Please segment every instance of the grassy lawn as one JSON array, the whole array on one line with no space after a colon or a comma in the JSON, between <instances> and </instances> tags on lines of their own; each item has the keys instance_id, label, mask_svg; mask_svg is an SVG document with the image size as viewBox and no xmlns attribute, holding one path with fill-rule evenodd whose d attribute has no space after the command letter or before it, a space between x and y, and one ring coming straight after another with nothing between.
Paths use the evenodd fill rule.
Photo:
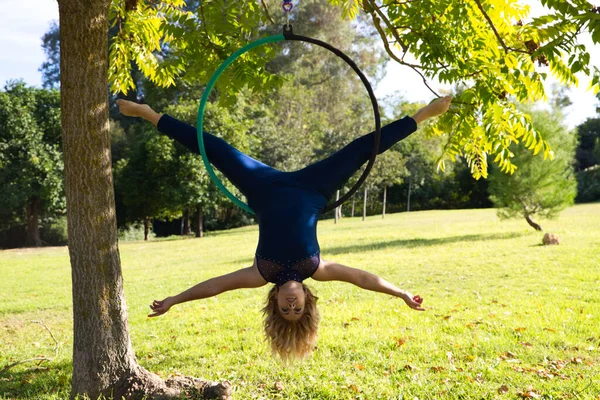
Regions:
<instances>
[{"instance_id":1,"label":"grassy lawn","mask_svg":"<svg viewBox=\"0 0 600 400\"><path fill-rule=\"evenodd\" d=\"M227 293L213 298L177 306L161 318L147 319L148 303L188 288L196 282L250 265L257 240L256 226L214 233L203 239L169 240L120 244L132 342L141 365L164 377L179 374L233 382L234 398L329 399L440 399L491 398L600 399L600 203L569 208L556 221L540 221L545 229L561 236L560 246L541 247L542 234L533 231L524 220L499 221L493 210L436 211L404 213L362 220L345 218L335 226L331 220L320 223L319 232L323 257L379 274L399 286L424 297L427 312L413 312L397 298L357 289L347 284L308 281L318 294L322 319L318 347L311 359L286 369L272 359L262 336L260 311L268 287ZM0 375L0 398L62 399L69 395L72 339L70 266L66 247L35 250L0 250L0 369L13 362L39 356L54 357L55 342L44 326L33 321L43 321L59 343L58 356L48 363L23 363Z\"/></svg>"}]
</instances>

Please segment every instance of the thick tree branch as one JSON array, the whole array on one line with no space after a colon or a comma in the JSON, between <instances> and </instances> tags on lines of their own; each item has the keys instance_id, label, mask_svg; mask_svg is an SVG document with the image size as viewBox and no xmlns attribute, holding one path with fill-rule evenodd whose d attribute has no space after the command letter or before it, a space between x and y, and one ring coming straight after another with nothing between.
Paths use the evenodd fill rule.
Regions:
<instances>
[{"instance_id":1,"label":"thick tree branch","mask_svg":"<svg viewBox=\"0 0 600 400\"><path fill-rule=\"evenodd\" d=\"M375 11L384 22L396 40L401 46L404 53L408 52L408 47L403 41L398 34L396 30L393 25L375 2L374 0L364 0L364 3L367 3L369 10Z\"/></svg>"},{"instance_id":2,"label":"thick tree branch","mask_svg":"<svg viewBox=\"0 0 600 400\"><path fill-rule=\"evenodd\" d=\"M508 47L504 42L497 30L488 14L484 10L480 0L474 0L477 6L487 21L505 52L506 53L510 52Z\"/></svg>"},{"instance_id":3,"label":"thick tree branch","mask_svg":"<svg viewBox=\"0 0 600 400\"><path fill-rule=\"evenodd\" d=\"M267 5L264 0L261 0L261 3L263 7L266 18L273 24L275 24L275 22L270 15Z\"/></svg>"},{"instance_id":4,"label":"thick tree branch","mask_svg":"<svg viewBox=\"0 0 600 400\"><path fill-rule=\"evenodd\" d=\"M384 47L387 53L390 57L401 65L405 65L411 68L420 75L422 79L425 86L437 97L442 97L430 87L424 75L420 72L418 68L423 68L423 67L406 63L395 54L390 47L386 34L383 28L380 23L378 15L376 15L374 10L371 6L367 11L371 15L375 27L383 41ZM365 0L364 4L368 6L370 5L369 0Z\"/></svg>"},{"instance_id":5,"label":"thick tree branch","mask_svg":"<svg viewBox=\"0 0 600 400\"><path fill-rule=\"evenodd\" d=\"M500 35L488 14L484 10L480 0L474 0L480 11L484 16L499 42L502 47L507 55L511 51L527 54L531 54L527 51L513 48L506 45L506 44Z\"/></svg>"}]
</instances>

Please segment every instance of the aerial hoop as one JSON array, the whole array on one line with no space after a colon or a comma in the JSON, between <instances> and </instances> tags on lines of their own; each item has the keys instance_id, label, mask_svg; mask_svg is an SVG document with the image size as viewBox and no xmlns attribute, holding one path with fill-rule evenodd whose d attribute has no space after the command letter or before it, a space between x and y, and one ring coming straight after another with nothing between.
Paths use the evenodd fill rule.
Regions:
<instances>
[{"instance_id":1,"label":"aerial hoop","mask_svg":"<svg viewBox=\"0 0 600 400\"><path fill-rule=\"evenodd\" d=\"M343 52L324 42L313 38L294 34L291 24L285 24L282 34L262 38L245 46L234 53L223 62L211 77L205 89L198 109L197 126L197 132L198 144L203 161L210 177L220 190L237 205L249 213L254 214L253 210L245 203L236 197L227 189L216 175L207 157L202 134L203 130L204 114L209 95L219 77L230 64L246 52L264 44L282 41L299 41L311 43L329 50L342 59L351 67L360 78L368 92L373 108L376 127L372 153L367 165L361 176L352 188L334 203L329 204L325 207L324 212L332 210L341 205L354 194L366 179L372 168L379 150L381 134L381 127L380 114L377 101L372 88L365 76L355 63Z\"/></svg>"}]
</instances>

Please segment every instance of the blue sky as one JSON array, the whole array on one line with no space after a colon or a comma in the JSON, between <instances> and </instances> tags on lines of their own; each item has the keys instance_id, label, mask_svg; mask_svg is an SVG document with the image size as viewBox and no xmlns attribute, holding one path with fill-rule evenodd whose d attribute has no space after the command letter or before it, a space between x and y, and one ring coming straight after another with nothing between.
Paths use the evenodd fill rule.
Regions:
<instances>
[{"instance_id":1,"label":"blue sky","mask_svg":"<svg viewBox=\"0 0 600 400\"><path fill-rule=\"evenodd\" d=\"M58 20L58 4L56 0L0 0L0 46L3 50L0 54L0 85L4 85L10 79L24 79L29 85L41 86L41 75L38 70L45 58L41 45L41 37L49 28L51 21ZM387 75L381 82L376 90L376 95L380 97L397 92L401 93L405 98L411 101L429 101L434 97L423 84L421 79L413 70L390 61L387 68ZM587 118L596 116L595 110L597 103L595 98L591 92L587 90L589 80L581 75L579 88L572 88L570 96L574 104L565 110L568 126L573 127L581 123ZM590 39L584 39L584 42L591 51L592 56L591 63L600 66L600 46L593 46ZM527 0L532 6L532 14L540 13L541 9L534 0ZM437 90L443 89L439 83L432 82L433 87Z\"/></svg>"}]
</instances>

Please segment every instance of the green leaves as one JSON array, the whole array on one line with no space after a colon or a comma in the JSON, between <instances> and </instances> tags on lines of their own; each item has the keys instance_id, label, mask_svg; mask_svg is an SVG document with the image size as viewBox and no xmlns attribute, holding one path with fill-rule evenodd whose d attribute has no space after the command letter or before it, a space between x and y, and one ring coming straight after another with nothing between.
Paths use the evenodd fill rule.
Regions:
<instances>
[{"instance_id":1,"label":"green leaves","mask_svg":"<svg viewBox=\"0 0 600 400\"><path fill-rule=\"evenodd\" d=\"M394 54L395 60L421 72L427 78L436 78L441 82L456 85L456 97L452 111L440 119L435 129L440 134L449 133L444 153L438 164L442 170L445 166L445 160L453 160L458 156L464 156L469 162L474 178L487 176L486 156L490 155L503 171L511 173L515 171L509 146L522 140L526 141L530 150L535 153L542 152L545 158L552 158L552 152L548 144L521 113L516 110L512 102L531 102L547 99L543 84L547 76L537 71L537 65L548 65L553 76L566 85L578 85L577 73L593 74L592 85L597 91L600 81L597 68L589 66L590 56L585 46L578 44L577 37L585 27L596 29L598 13L590 11L590 5L584 1L569 2L557 1L544 2L554 11L525 23L530 9L516 1L491 0L485 1L457 2L446 0L430 0L418 2L401 2L385 1L378 7L371 2L364 9L376 20L384 20L382 13L389 19L381 33L385 40L398 39L403 42L403 54ZM417 65L405 63L404 57L408 52L418 60Z\"/></svg>"},{"instance_id":2,"label":"green leaves","mask_svg":"<svg viewBox=\"0 0 600 400\"><path fill-rule=\"evenodd\" d=\"M367 0L331 0L330 4L342 8L342 17L350 19L357 18L360 8L370 14L388 48L388 53L398 62L419 71L426 78L434 78L459 87L453 117L440 120L438 131L452 132L443 159L463 155L469 159L476 177L487 176L487 166L483 159L485 154L493 156L496 163L507 172L514 171L507 145L519 137L531 138L532 151L542 152L550 158L551 150L529 124L508 105L511 101L526 102L546 99L543 83L548 75L537 71L538 66L548 66L551 74L567 86L578 84L577 72L592 75L591 88L596 92L600 87L600 73L597 67L589 65L590 57L588 50L577 42L578 35L585 30L589 31L595 43L600 43L600 13L585 1L542 1L551 11L526 23L530 9L516 1L495 0L462 2L447 0L426 0L418 2L400 2L385 0L380 4ZM124 3L114 0L111 7L111 24L117 32L111 44L109 78L112 90L126 92L135 87L130 71L132 63L152 82L160 86L172 86L178 76L190 81L205 82L221 62L234 51L265 33L266 12L260 4L252 2L228 2L213 0L199 2L194 9L181 0L170 0L158 3L140 0L136 10L126 11ZM232 105L236 93L243 87L264 91L277 86L282 80L269 73L265 66L276 55L276 48L267 46L246 54L226 71L217 86L223 105ZM414 64L404 61L408 52L417 59Z\"/></svg>"},{"instance_id":3,"label":"green leaves","mask_svg":"<svg viewBox=\"0 0 600 400\"><path fill-rule=\"evenodd\" d=\"M22 82L9 82L0 94L0 193L0 228L4 223L17 224L25 220L25 209L35 198L39 203L41 213L51 216L64 212L65 204L64 196L63 165L60 130L59 92L55 90L39 89L28 87Z\"/></svg>"}]
</instances>

